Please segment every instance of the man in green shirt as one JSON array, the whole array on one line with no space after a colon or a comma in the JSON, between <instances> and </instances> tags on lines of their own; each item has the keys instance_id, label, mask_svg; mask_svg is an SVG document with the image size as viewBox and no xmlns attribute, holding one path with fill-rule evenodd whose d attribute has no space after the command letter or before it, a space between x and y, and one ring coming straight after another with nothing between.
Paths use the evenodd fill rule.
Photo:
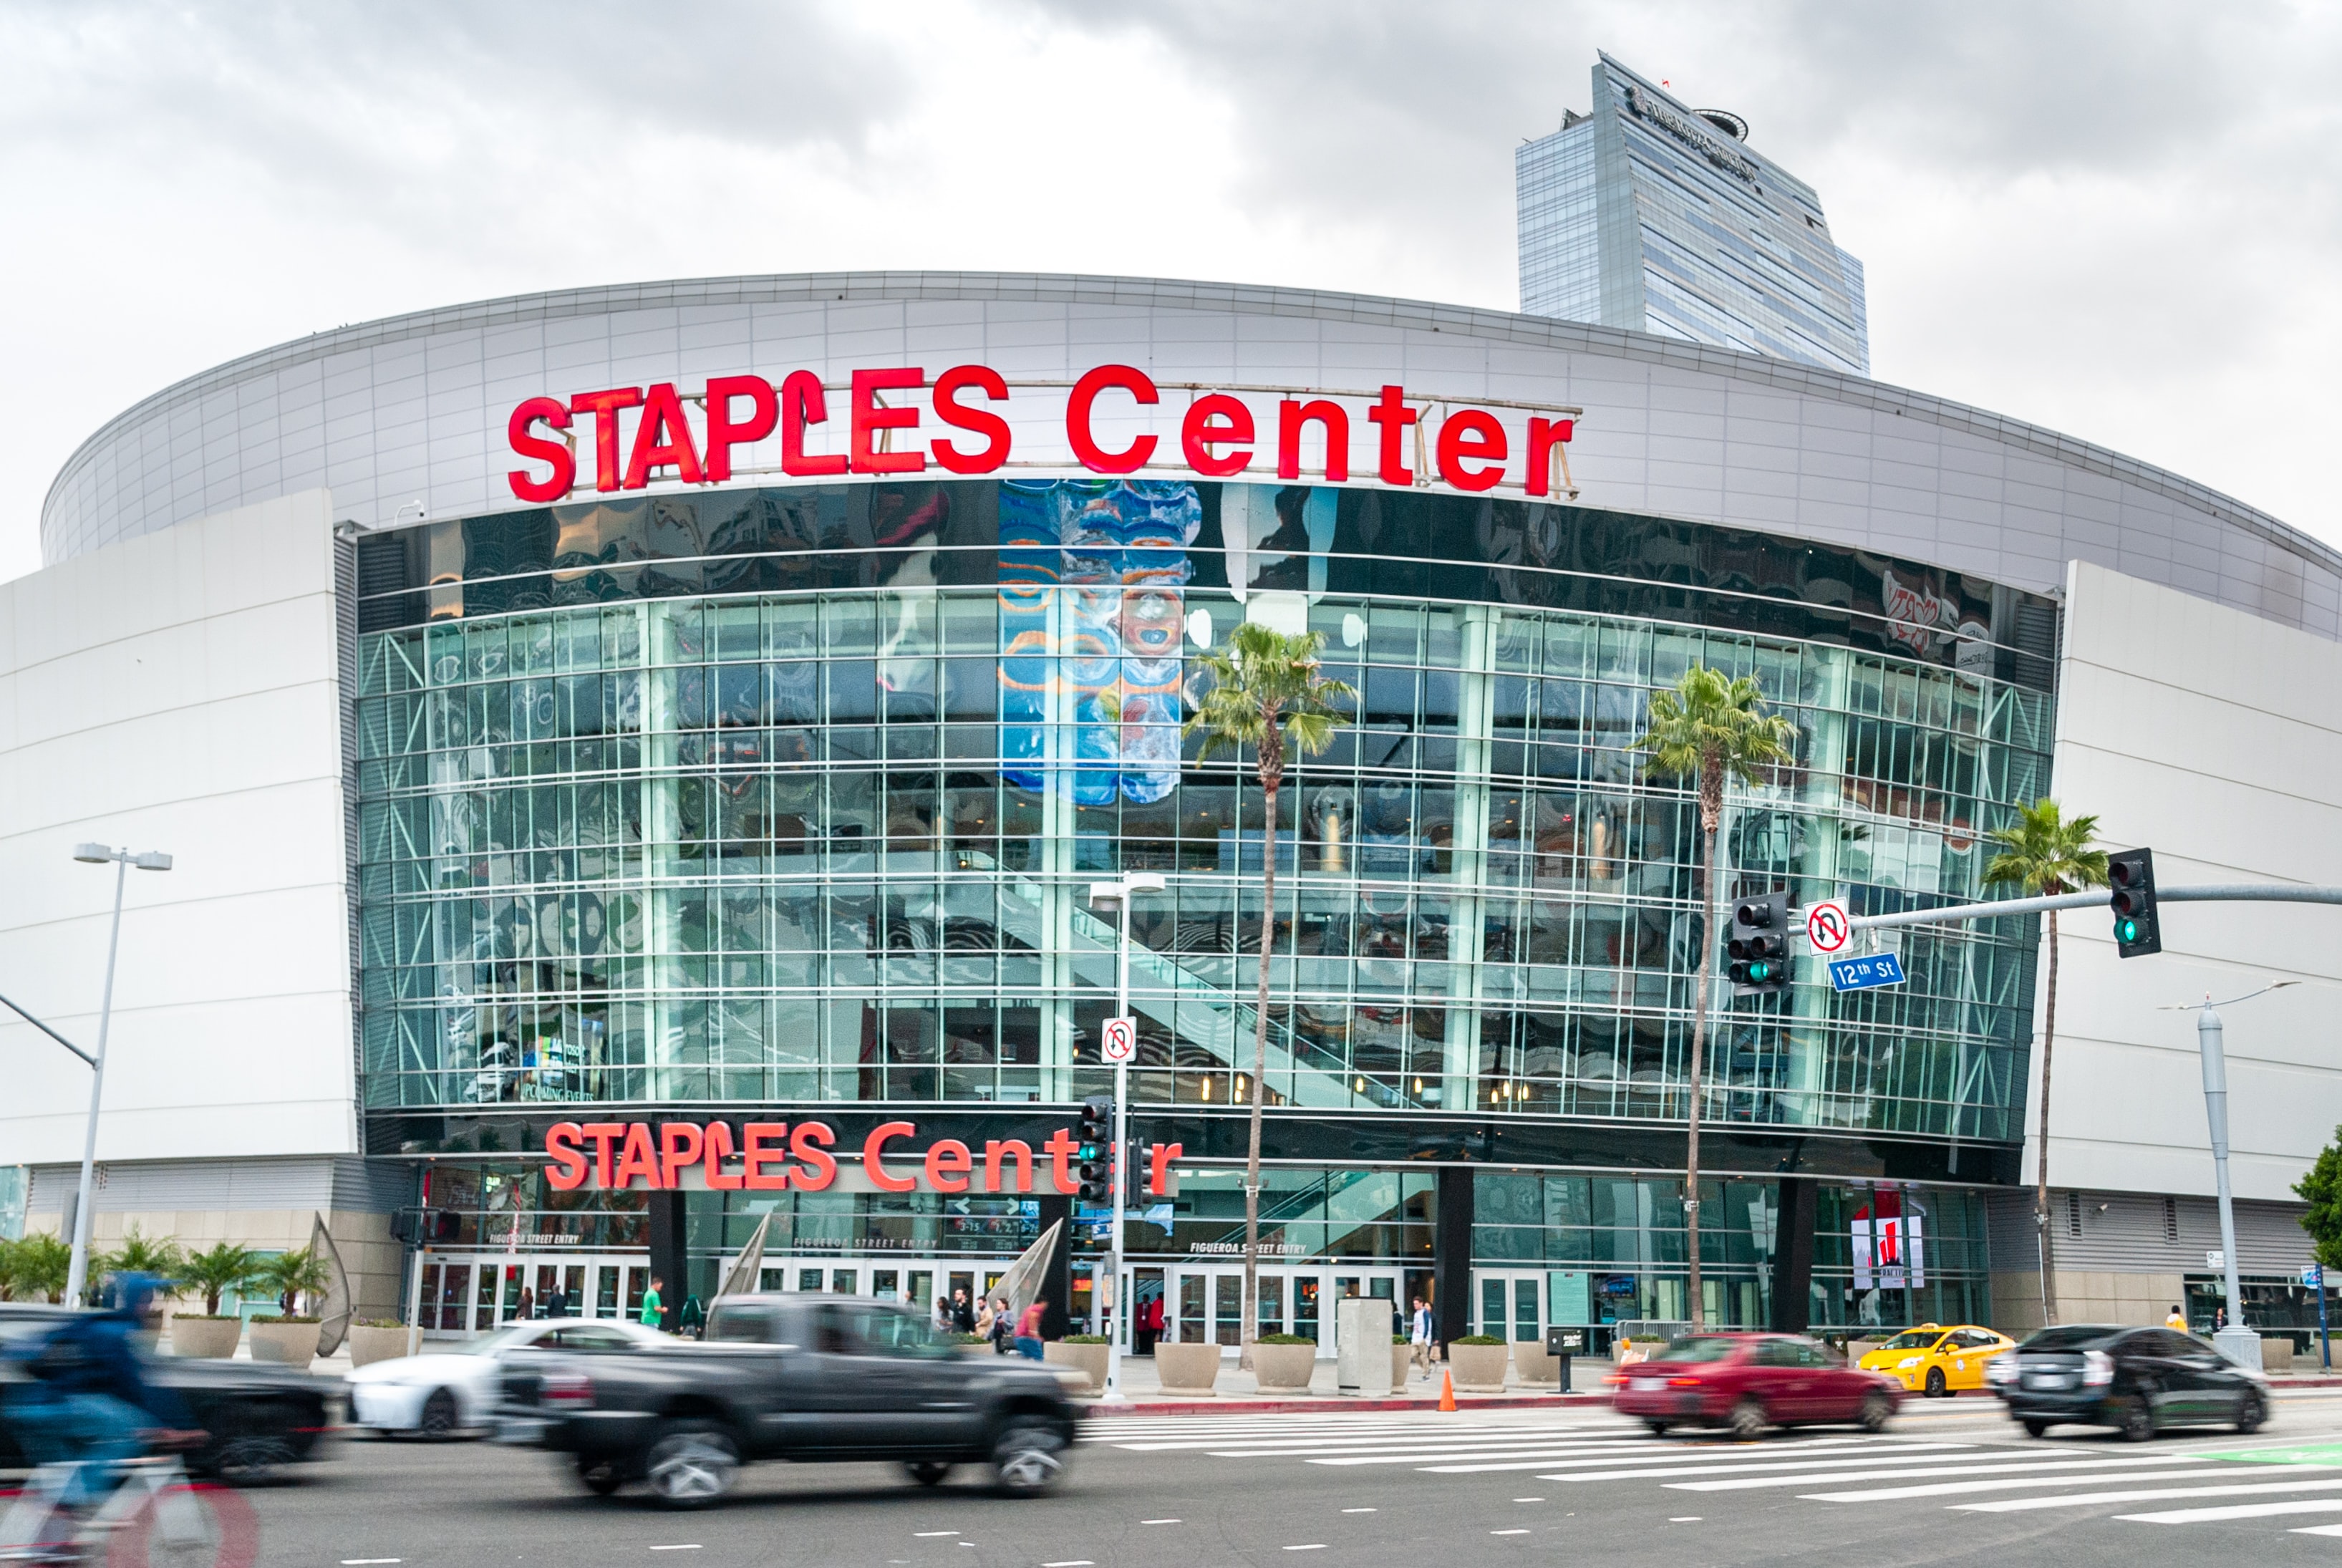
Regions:
<instances>
[{"instance_id":1,"label":"man in green shirt","mask_svg":"<svg viewBox=\"0 0 2342 1568\"><path fill-rule=\"evenodd\" d=\"M642 1301L639 1318L641 1325L656 1329L662 1327L662 1311L661 1290L663 1280L655 1274Z\"/></svg>"}]
</instances>

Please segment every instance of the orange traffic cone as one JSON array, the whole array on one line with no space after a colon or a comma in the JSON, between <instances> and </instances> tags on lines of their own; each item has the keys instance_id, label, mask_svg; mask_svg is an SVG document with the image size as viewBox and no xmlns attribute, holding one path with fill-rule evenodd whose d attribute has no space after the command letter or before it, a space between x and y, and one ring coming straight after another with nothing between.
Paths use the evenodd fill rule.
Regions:
<instances>
[{"instance_id":1,"label":"orange traffic cone","mask_svg":"<svg viewBox=\"0 0 2342 1568\"><path fill-rule=\"evenodd\" d=\"M1451 1371L1443 1368L1442 1389L1437 1407L1440 1412L1454 1413L1458 1409L1455 1395Z\"/></svg>"}]
</instances>

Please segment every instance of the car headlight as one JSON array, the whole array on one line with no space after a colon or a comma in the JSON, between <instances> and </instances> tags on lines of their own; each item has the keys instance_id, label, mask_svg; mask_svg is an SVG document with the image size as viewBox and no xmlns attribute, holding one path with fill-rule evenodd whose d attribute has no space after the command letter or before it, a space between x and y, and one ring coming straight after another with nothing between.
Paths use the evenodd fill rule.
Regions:
<instances>
[{"instance_id":1,"label":"car headlight","mask_svg":"<svg viewBox=\"0 0 2342 1568\"><path fill-rule=\"evenodd\" d=\"M1897 1363L1898 1370L1909 1370L1917 1367L1921 1364L1922 1357L1916 1355L1903 1357Z\"/></svg>"}]
</instances>

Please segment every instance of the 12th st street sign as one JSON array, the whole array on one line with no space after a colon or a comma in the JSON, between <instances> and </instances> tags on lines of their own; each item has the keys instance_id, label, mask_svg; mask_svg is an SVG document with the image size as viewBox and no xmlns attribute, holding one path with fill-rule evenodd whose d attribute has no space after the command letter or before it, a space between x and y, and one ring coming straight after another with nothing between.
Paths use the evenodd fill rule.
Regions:
<instances>
[{"instance_id":1,"label":"12th st street sign","mask_svg":"<svg viewBox=\"0 0 2342 1568\"><path fill-rule=\"evenodd\" d=\"M1827 965L1834 989L1841 993L1901 984L1907 977L1897 955L1890 951L1864 956L1829 960Z\"/></svg>"}]
</instances>

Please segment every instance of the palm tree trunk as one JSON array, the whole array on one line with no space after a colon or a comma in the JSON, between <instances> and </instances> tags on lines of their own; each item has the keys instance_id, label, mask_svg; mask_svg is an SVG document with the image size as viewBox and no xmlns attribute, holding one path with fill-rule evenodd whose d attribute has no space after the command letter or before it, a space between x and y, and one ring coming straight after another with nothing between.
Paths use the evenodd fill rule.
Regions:
<instances>
[{"instance_id":1,"label":"palm tree trunk","mask_svg":"<svg viewBox=\"0 0 2342 1568\"><path fill-rule=\"evenodd\" d=\"M1278 815L1278 783L1264 778L1266 831L1265 834L1264 917L1260 936L1256 1002L1255 1049L1251 1084L1246 1187L1246 1240L1239 1365L1251 1365L1257 1324L1257 1270L1259 1248L1259 1194L1271 960L1276 904L1275 842Z\"/></svg>"},{"instance_id":2,"label":"palm tree trunk","mask_svg":"<svg viewBox=\"0 0 2342 1568\"><path fill-rule=\"evenodd\" d=\"M2048 960L2042 1052L2041 1088L2038 1113L2038 1145L2036 1216L2040 1286L2045 1327L2058 1322L2050 1236L2047 1168L2051 1073L2059 957L2057 911L2047 911Z\"/></svg>"},{"instance_id":3,"label":"palm tree trunk","mask_svg":"<svg viewBox=\"0 0 2342 1568\"><path fill-rule=\"evenodd\" d=\"M1702 1299L1699 1211L1699 1140L1703 1058L1716 932L1716 902L1721 880L1714 874L1718 834L1715 819L1703 823L1703 861L1700 868L1702 914L1701 944L1687 1075L1689 1109L1684 1208L1686 1223L1687 1291L1686 1315L1696 1327L1706 1327Z\"/></svg>"}]
</instances>

